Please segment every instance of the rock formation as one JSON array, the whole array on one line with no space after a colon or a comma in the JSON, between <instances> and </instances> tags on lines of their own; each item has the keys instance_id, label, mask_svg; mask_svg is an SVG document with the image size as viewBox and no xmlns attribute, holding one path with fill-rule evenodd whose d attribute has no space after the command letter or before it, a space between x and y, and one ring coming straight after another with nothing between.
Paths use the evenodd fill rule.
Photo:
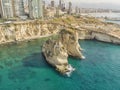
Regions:
<instances>
[{"instance_id":1,"label":"rock formation","mask_svg":"<svg viewBox=\"0 0 120 90\"><path fill-rule=\"evenodd\" d=\"M63 27L68 29L72 27L73 28L77 31L79 35L79 39L96 39L100 41L108 42L118 44L120 44L120 26L116 24L108 23L104 22L93 17L91 17L81 16L80 18L78 17L66 15L58 18L55 18L48 20L43 21L37 20L18 21L13 21L10 23L6 22L2 23L0 23L0 44L8 43L13 42L23 41L27 40L36 39L38 38L50 36L55 34L58 33L61 28L63 28ZM68 46L72 47L71 44ZM71 43L74 41L70 41ZM68 43L67 41L66 43Z\"/></svg>"},{"instance_id":2,"label":"rock formation","mask_svg":"<svg viewBox=\"0 0 120 90\"><path fill-rule=\"evenodd\" d=\"M15 21L17 22L7 23L0 24L0 44L11 42L13 42L27 40L38 38L52 35L58 32L57 30L58 26L53 25L55 24L48 23L44 23L40 21L23 21L19 22ZM51 28L48 27L51 26Z\"/></svg>"},{"instance_id":3,"label":"rock formation","mask_svg":"<svg viewBox=\"0 0 120 90\"><path fill-rule=\"evenodd\" d=\"M63 45L67 50L68 55L69 55L83 59L85 59L85 58L82 54L82 52L81 54L82 49L79 44L78 42L78 38L79 36L77 32L78 31L74 31L70 29L66 30L62 30L60 33L60 40L61 38L60 42L61 41Z\"/></svg>"},{"instance_id":4,"label":"rock formation","mask_svg":"<svg viewBox=\"0 0 120 90\"><path fill-rule=\"evenodd\" d=\"M78 36L77 32L69 29L67 30L63 29L59 34L59 38L57 40L53 40L49 39L48 42L47 40L43 46L42 51L48 63L55 67L57 70L63 74L67 74L68 76L73 70L74 72L74 68L72 68L72 66L68 63L68 59L67 61L69 55L72 56L77 57L82 59L86 58L82 55L81 50L82 50L79 45L78 40Z\"/></svg>"}]
</instances>

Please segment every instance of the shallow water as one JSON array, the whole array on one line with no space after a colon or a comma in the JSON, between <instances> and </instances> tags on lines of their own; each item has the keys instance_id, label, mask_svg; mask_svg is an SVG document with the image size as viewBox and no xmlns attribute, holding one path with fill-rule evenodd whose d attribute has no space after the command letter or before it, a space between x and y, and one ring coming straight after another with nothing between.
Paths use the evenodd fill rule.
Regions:
<instances>
[{"instance_id":1,"label":"shallow water","mask_svg":"<svg viewBox=\"0 0 120 90\"><path fill-rule=\"evenodd\" d=\"M51 66L47 64L41 52L41 46L43 42L42 40L34 40L36 41L29 42L27 43L23 42L19 44L12 45L8 45L0 46L0 90L120 90L120 46L118 45L109 44L101 42L95 41L80 41L81 47L85 49L84 54L86 56L86 60L82 60L70 57L69 61L76 70L72 75L70 78L65 77L56 72Z\"/></svg>"}]
</instances>

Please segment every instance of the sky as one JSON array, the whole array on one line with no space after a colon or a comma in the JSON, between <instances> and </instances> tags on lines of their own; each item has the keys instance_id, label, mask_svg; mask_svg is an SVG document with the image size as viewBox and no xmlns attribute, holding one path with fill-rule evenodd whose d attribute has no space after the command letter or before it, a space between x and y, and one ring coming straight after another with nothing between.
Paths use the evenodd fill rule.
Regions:
<instances>
[{"instance_id":1,"label":"sky","mask_svg":"<svg viewBox=\"0 0 120 90\"><path fill-rule=\"evenodd\" d=\"M120 0L63 0L66 1L73 1L71 2L75 1L73 2L84 3L114 3L118 4L119 3L120 5Z\"/></svg>"},{"instance_id":2,"label":"sky","mask_svg":"<svg viewBox=\"0 0 120 90\"><path fill-rule=\"evenodd\" d=\"M116 9L120 10L120 0L62 0L66 2L67 2L71 1L73 4L73 6L77 6L83 8L99 8L112 9ZM44 0L49 2L51 0ZM56 2L60 0L55 0Z\"/></svg>"}]
</instances>

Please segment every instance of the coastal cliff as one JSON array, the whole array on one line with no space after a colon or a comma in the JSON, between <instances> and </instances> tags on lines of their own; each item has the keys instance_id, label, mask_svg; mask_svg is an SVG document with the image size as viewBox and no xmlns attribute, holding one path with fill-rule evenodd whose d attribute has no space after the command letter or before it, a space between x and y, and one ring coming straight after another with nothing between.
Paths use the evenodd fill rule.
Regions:
<instances>
[{"instance_id":1,"label":"coastal cliff","mask_svg":"<svg viewBox=\"0 0 120 90\"><path fill-rule=\"evenodd\" d=\"M45 44L43 44L43 46L42 51L48 63L49 63L57 69L60 73L65 74L71 73L73 70L74 72L74 70L70 64L68 63L68 59L67 61L69 55L72 56L77 57L82 59L86 58L82 55L81 50L82 50L78 42L78 36L77 32L69 29L67 30L63 29L59 34L59 38L56 40L51 40L51 39L45 42Z\"/></svg>"},{"instance_id":2,"label":"coastal cliff","mask_svg":"<svg viewBox=\"0 0 120 90\"><path fill-rule=\"evenodd\" d=\"M69 16L65 16L58 18L56 18L45 21L36 20L20 21L15 21L11 23L4 23L0 24L0 44L8 43L12 42L16 42L21 41L35 39L43 37L47 37L58 33L63 28L76 30L77 33L78 31L78 39L95 39L101 41L113 43L118 44L120 44L120 26L116 24L108 23L106 23L98 19L92 17L80 16L82 17L71 16L67 15Z\"/></svg>"},{"instance_id":3,"label":"coastal cliff","mask_svg":"<svg viewBox=\"0 0 120 90\"><path fill-rule=\"evenodd\" d=\"M60 72L67 75L71 74L74 70L71 65L70 66L67 59L69 55L75 57L77 57L82 59L86 58L81 54L82 49L79 44L78 41L80 39L95 39L97 40L111 43L120 44L120 27L118 25L110 24L105 23L100 21L96 19L90 18L91 19L85 18L81 18L84 20L81 20L82 22L77 21L77 18L76 20L73 18L69 18L66 20L67 19L62 19L62 20L58 22L61 26L67 30L61 30L59 34L59 39L55 40L57 41L52 40L48 40L43 46L43 50L42 51L48 63L49 63L53 66ZM62 22L64 23L59 23Z\"/></svg>"},{"instance_id":4,"label":"coastal cliff","mask_svg":"<svg viewBox=\"0 0 120 90\"><path fill-rule=\"evenodd\" d=\"M58 29L56 29L60 27L58 26L56 26L49 23L43 23L42 21L38 21L32 20L34 21L23 21L8 23L4 23L0 25L0 44L8 43L10 42L14 42L28 40L39 38L43 37L47 37L56 33L57 31L58 33Z\"/></svg>"},{"instance_id":5,"label":"coastal cliff","mask_svg":"<svg viewBox=\"0 0 120 90\"><path fill-rule=\"evenodd\" d=\"M116 44L120 44L120 26L116 24L103 22L102 21L92 17L80 16L82 17L71 16L67 15L69 16L65 16L58 18L56 18L45 21L34 20L26 21L17 21L10 23L6 23L0 24L0 44L3 44L8 43L28 40L35 39L43 37L47 37L56 34L60 37L56 40L53 40L51 39L45 42L45 43L43 46L42 51L48 63L49 63L53 66L60 72L69 76L75 69L68 63L68 56L78 57L79 58L84 59L85 57L81 54L82 49L79 44L78 41L78 39L95 39L100 41L112 43Z\"/></svg>"},{"instance_id":6,"label":"coastal cliff","mask_svg":"<svg viewBox=\"0 0 120 90\"><path fill-rule=\"evenodd\" d=\"M93 40L94 39L100 41L111 43L116 44L120 44L120 38L117 37L113 35L107 34L109 33L104 33L93 31L89 32L91 33L86 33L86 31L78 31L79 33L79 39L89 39ZM82 32L83 35L81 35Z\"/></svg>"}]
</instances>

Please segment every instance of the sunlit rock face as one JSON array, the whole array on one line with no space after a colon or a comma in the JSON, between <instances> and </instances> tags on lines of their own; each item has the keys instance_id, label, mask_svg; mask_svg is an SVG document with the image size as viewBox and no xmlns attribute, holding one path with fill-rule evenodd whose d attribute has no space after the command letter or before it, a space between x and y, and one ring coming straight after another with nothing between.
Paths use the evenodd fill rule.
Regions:
<instances>
[{"instance_id":1,"label":"sunlit rock face","mask_svg":"<svg viewBox=\"0 0 120 90\"><path fill-rule=\"evenodd\" d=\"M68 72L72 73L71 72L75 70L69 65L68 60L67 60L69 55L72 56L77 57L83 59L84 59L84 57L81 52L81 49L78 42L78 36L77 32L69 29L70 30L66 29L68 30L63 29L59 34L59 38L57 40L53 40L51 39L45 42L45 44L43 46L42 51L48 63L55 67L58 71L64 74L68 73Z\"/></svg>"},{"instance_id":2,"label":"sunlit rock face","mask_svg":"<svg viewBox=\"0 0 120 90\"><path fill-rule=\"evenodd\" d=\"M0 27L0 44L4 43L13 42L19 41L28 40L41 37L44 36L45 36L56 33L58 29L57 29L58 27L56 25L52 24L52 25L49 23L45 23L38 21L39 22L35 21L29 21L27 22L16 22L5 24L1 24Z\"/></svg>"},{"instance_id":3,"label":"sunlit rock face","mask_svg":"<svg viewBox=\"0 0 120 90\"><path fill-rule=\"evenodd\" d=\"M78 35L77 31L71 30L72 29L68 29L66 30L62 30L60 34L60 40L64 46L67 50L68 55L76 57L83 59L85 58L82 54L81 52L82 50L78 42Z\"/></svg>"},{"instance_id":4,"label":"sunlit rock face","mask_svg":"<svg viewBox=\"0 0 120 90\"><path fill-rule=\"evenodd\" d=\"M78 34L80 40L81 39L89 39L93 40L93 39L104 42L112 43L116 44L120 44L120 40L119 36L115 36L117 35L112 33L107 33L96 31L83 30L79 30L78 32L79 36Z\"/></svg>"},{"instance_id":5,"label":"sunlit rock face","mask_svg":"<svg viewBox=\"0 0 120 90\"><path fill-rule=\"evenodd\" d=\"M56 69L63 73L65 72L65 68L68 64L67 58L68 56L66 48L64 48L63 44L61 42L52 40L50 40L46 41L47 42L43 45L43 49L42 50L47 61L49 63L53 66L57 68Z\"/></svg>"}]
</instances>

